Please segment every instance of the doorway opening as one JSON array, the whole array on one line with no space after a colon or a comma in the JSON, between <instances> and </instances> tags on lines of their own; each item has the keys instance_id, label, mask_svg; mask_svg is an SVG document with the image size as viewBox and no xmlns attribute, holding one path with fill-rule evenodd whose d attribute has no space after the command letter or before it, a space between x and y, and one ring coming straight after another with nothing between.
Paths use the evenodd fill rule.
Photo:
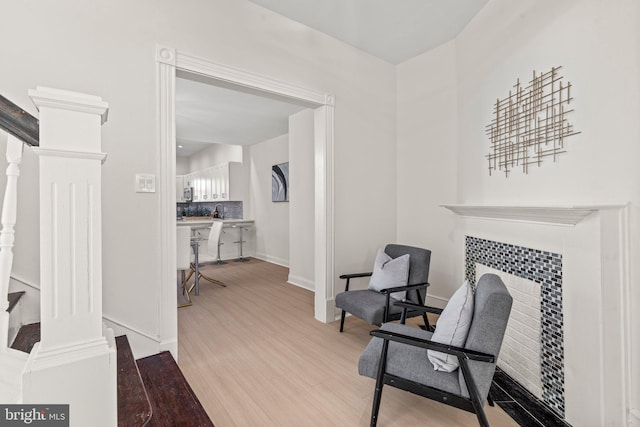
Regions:
<instances>
[{"instance_id":1,"label":"doorway opening","mask_svg":"<svg viewBox=\"0 0 640 427\"><path fill-rule=\"evenodd\" d=\"M177 358L177 322L175 280L176 276L175 243L176 194L175 189L176 167L176 143L175 112L176 76L183 75L212 82L219 86L280 100L313 109L314 195L314 318L326 323L334 320L333 251L333 115L334 103L332 95L298 87L278 80L214 63L179 52L172 48L157 46L159 137L160 150L159 159L161 245L162 287L159 309L161 330L159 334L162 349L171 351Z\"/></svg>"}]
</instances>

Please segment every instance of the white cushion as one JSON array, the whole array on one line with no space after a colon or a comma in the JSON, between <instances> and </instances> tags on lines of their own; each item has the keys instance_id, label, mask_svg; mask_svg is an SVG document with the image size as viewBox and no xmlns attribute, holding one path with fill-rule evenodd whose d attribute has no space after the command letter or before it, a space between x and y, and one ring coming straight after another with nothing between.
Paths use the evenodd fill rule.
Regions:
<instances>
[{"instance_id":1,"label":"white cushion","mask_svg":"<svg viewBox=\"0 0 640 427\"><path fill-rule=\"evenodd\" d=\"M394 259L385 253L383 249L379 249L374 264L373 273L370 280L368 288L379 292L384 289L402 286L406 286L408 281L410 260L410 255L406 254ZM406 295L406 291L391 293L391 297L402 301Z\"/></svg>"},{"instance_id":2,"label":"white cushion","mask_svg":"<svg viewBox=\"0 0 640 427\"><path fill-rule=\"evenodd\" d=\"M437 322L435 331L431 339L432 341L453 346L462 347L465 343L472 319L474 307L473 291L466 280L461 287L456 291L447 304L440 316ZM459 365L457 357L440 352L429 350L428 355L429 360L437 371L451 372L457 369Z\"/></svg>"}]
</instances>

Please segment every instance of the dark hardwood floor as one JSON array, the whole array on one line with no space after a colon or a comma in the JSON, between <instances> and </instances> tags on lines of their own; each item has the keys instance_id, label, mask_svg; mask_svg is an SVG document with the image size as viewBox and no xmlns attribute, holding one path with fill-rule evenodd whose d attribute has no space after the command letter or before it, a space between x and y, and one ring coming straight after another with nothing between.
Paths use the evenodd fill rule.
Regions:
<instances>
[{"instance_id":1,"label":"dark hardwood floor","mask_svg":"<svg viewBox=\"0 0 640 427\"><path fill-rule=\"evenodd\" d=\"M18 333L11 346L11 348L28 353L30 353L33 347L36 343L40 341L40 323L32 323L34 324L23 325L18 332Z\"/></svg>"},{"instance_id":2,"label":"dark hardwood floor","mask_svg":"<svg viewBox=\"0 0 640 427\"><path fill-rule=\"evenodd\" d=\"M214 425L186 380L169 352L165 352L138 360L137 363L151 403L153 415L148 426L165 426L170 427L174 426L207 427Z\"/></svg>"},{"instance_id":3,"label":"dark hardwood floor","mask_svg":"<svg viewBox=\"0 0 640 427\"><path fill-rule=\"evenodd\" d=\"M214 425L205 411L169 352L164 352L135 361L127 337L120 336L116 338L117 353L118 427L171 426L208 427ZM35 344L40 341L40 322L22 326L11 348L29 353Z\"/></svg>"},{"instance_id":4,"label":"dark hardwood floor","mask_svg":"<svg viewBox=\"0 0 640 427\"><path fill-rule=\"evenodd\" d=\"M134 427L147 425L152 415L152 408L143 382L126 336L116 337L117 353L117 365L118 373L117 377L118 399L118 426L123 427Z\"/></svg>"}]
</instances>

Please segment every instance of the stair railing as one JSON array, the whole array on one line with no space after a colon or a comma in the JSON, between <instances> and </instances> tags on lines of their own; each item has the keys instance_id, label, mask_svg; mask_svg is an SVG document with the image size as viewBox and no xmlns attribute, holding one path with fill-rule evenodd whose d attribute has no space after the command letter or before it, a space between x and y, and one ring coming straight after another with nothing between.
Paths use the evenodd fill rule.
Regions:
<instances>
[{"instance_id":1,"label":"stair railing","mask_svg":"<svg viewBox=\"0 0 640 427\"><path fill-rule=\"evenodd\" d=\"M6 98L0 95L0 129L5 130L8 134L6 153L6 157L8 165L6 171L7 178L0 219L1 226L0 235L0 352L6 352L8 345L9 318L7 297L9 289L9 285L13 262L13 250L15 238L15 226L17 215L18 178L20 174L20 165L25 143L36 147L39 143L39 129L38 120Z\"/></svg>"}]
</instances>

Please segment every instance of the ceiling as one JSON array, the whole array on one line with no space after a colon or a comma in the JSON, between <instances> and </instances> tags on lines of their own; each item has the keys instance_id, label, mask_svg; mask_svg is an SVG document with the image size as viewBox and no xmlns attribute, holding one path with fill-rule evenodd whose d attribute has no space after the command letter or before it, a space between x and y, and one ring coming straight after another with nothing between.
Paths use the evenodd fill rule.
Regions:
<instances>
[{"instance_id":1,"label":"ceiling","mask_svg":"<svg viewBox=\"0 0 640 427\"><path fill-rule=\"evenodd\" d=\"M322 32L392 64L397 64L427 51L456 37L489 0L248 0L258 5ZM305 108L305 107L213 85L209 82L190 76L179 75L176 82L176 117L177 157L188 157L207 147L212 143L239 145L250 145L288 133L288 116Z\"/></svg>"},{"instance_id":2,"label":"ceiling","mask_svg":"<svg viewBox=\"0 0 640 427\"><path fill-rule=\"evenodd\" d=\"M405 61L455 38L468 23L489 0L250 0L250 1L307 26L313 28L386 61L395 64Z\"/></svg>"},{"instance_id":3,"label":"ceiling","mask_svg":"<svg viewBox=\"0 0 640 427\"><path fill-rule=\"evenodd\" d=\"M177 157L188 157L210 146L211 142L234 145L251 145L288 133L288 117L305 107L213 85L207 82L178 77L176 77L176 127Z\"/></svg>"}]
</instances>

